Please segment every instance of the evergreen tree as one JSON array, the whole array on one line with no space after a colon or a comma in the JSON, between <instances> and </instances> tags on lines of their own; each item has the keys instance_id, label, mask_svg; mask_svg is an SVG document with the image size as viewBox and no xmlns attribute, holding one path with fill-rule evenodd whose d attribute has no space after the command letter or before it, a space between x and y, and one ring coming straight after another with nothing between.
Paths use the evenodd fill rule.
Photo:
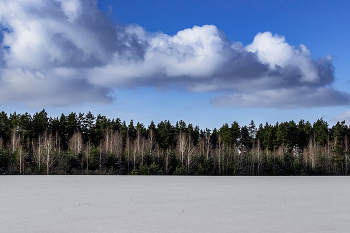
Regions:
<instances>
[{"instance_id":1,"label":"evergreen tree","mask_svg":"<svg viewBox=\"0 0 350 233\"><path fill-rule=\"evenodd\" d=\"M134 120L131 120L128 126L128 131L129 137L132 141L133 140L136 138L136 133L137 131L134 126L133 121Z\"/></svg>"},{"instance_id":2,"label":"evergreen tree","mask_svg":"<svg viewBox=\"0 0 350 233\"><path fill-rule=\"evenodd\" d=\"M329 135L328 134L328 123L321 118L322 119L318 119L313 125L313 130L315 135L316 141L320 146L324 146L326 143Z\"/></svg>"},{"instance_id":3,"label":"evergreen tree","mask_svg":"<svg viewBox=\"0 0 350 233\"><path fill-rule=\"evenodd\" d=\"M210 141L212 149L218 148L217 147L218 143L218 132L216 128L214 128L213 132L210 137Z\"/></svg>"},{"instance_id":4,"label":"evergreen tree","mask_svg":"<svg viewBox=\"0 0 350 233\"><path fill-rule=\"evenodd\" d=\"M249 151L250 150L252 146L251 139L249 134L249 130L247 126L243 126L241 129L241 136L240 141L243 146L244 146L247 151ZM242 148L241 149L242 151Z\"/></svg>"},{"instance_id":5,"label":"evergreen tree","mask_svg":"<svg viewBox=\"0 0 350 233\"><path fill-rule=\"evenodd\" d=\"M257 130L256 131L256 127L255 124L253 120L251 120L251 121L248 128L249 134L252 139L255 139Z\"/></svg>"},{"instance_id":6,"label":"evergreen tree","mask_svg":"<svg viewBox=\"0 0 350 233\"><path fill-rule=\"evenodd\" d=\"M303 150L307 147L309 140L313 133L313 129L311 124L309 121L305 122L304 120L300 120L298 126L298 145L301 150Z\"/></svg>"},{"instance_id":7,"label":"evergreen tree","mask_svg":"<svg viewBox=\"0 0 350 233\"><path fill-rule=\"evenodd\" d=\"M230 132L231 140L230 145L232 146L236 146L241 136L241 132L239 124L235 121L231 124Z\"/></svg>"}]
</instances>

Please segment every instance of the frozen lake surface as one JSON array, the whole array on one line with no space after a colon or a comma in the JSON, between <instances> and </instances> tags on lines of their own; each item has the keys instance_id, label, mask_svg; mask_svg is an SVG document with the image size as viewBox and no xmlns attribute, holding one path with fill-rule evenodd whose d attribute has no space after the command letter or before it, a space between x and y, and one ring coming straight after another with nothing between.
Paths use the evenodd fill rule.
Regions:
<instances>
[{"instance_id":1,"label":"frozen lake surface","mask_svg":"<svg viewBox=\"0 0 350 233\"><path fill-rule=\"evenodd\" d=\"M40 232L45 233L60 232L89 233L118 232L163 233L174 232L178 233L187 232L191 233L196 232L304 232L350 232L350 177L232 177L134 176L0 176L0 224L1 232L16 233Z\"/></svg>"}]
</instances>

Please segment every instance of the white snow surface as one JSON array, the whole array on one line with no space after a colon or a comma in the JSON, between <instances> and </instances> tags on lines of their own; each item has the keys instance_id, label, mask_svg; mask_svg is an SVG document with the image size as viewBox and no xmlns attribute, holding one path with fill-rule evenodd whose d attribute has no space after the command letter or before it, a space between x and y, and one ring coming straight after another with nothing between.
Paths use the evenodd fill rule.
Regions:
<instances>
[{"instance_id":1,"label":"white snow surface","mask_svg":"<svg viewBox=\"0 0 350 233\"><path fill-rule=\"evenodd\" d=\"M318 232L350 232L350 177L212 177L190 176L0 176L0 231L8 233L16 232L21 233L36 232L40 233L63 232L85 233L122 232L158 233L207 232Z\"/></svg>"}]
</instances>

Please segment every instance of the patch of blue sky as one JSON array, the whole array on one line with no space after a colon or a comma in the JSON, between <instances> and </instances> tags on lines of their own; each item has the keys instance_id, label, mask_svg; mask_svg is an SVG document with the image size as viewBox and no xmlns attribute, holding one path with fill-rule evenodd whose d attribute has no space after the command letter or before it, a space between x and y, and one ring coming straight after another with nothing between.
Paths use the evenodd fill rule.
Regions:
<instances>
[{"instance_id":1,"label":"patch of blue sky","mask_svg":"<svg viewBox=\"0 0 350 233\"><path fill-rule=\"evenodd\" d=\"M121 1L109 0L100 0L97 5L114 22L126 25L131 24L139 25L149 32L156 32L161 31L169 35L174 35L179 31L198 25L215 25L218 29L223 31L231 41L241 42L245 46L252 42L257 33L268 31L285 37L287 43L296 47L300 44L304 44L311 52L311 57L315 59L331 54L335 71L335 81L329 85L347 93L350 87L349 80L350 47L347 45L350 38L350 29L347 24L350 20L350 1L341 0L337 1L319 0L302 1L298 0L285 1L279 0L240 0L236 1L220 0L150 0L146 1L136 0ZM89 103L67 107L58 107L44 106L50 116L58 116L62 113L79 112L105 115L110 118L120 118L128 123L132 119L136 122L142 122L147 126L152 119L156 124L163 120L169 120L173 125L179 120L198 125L203 129L208 128L220 127L225 123L231 124L235 120L241 125L248 125L251 119L257 124L273 123L293 120L297 122L301 119L313 122L322 117L333 124L337 116L349 109L348 106L287 109L254 107L250 108L219 108L211 105L210 100L220 93L212 92L193 93L179 90L172 87L166 90L160 90L153 87L136 87L132 89L114 89L114 96L116 100L110 105L96 105ZM2 110L9 112L31 112L39 111L43 108L29 108L24 103L6 104L1 103Z\"/></svg>"}]
</instances>

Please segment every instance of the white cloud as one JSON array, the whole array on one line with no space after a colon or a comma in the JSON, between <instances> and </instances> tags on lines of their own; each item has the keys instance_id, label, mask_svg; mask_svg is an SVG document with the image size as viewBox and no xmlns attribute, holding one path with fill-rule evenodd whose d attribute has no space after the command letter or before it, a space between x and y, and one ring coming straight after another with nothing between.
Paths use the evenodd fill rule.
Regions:
<instances>
[{"instance_id":1,"label":"white cloud","mask_svg":"<svg viewBox=\"0 0 350 233\"><path fill-rule=\"evenodd\" d=\"M293 66L297 67L301 70L301 74L300 81L312 83L313 82L318 82L319 75L317 72L317 67L315 67L313 59L311 58L311 54L305 45L299 45L298 49L286 43L284 36L272 35L269 31L264 33L258 33L251 44L245 47L250 52L256 53L261 61L268 64L273 70L278 66L284 68L288 66ZM327 59L331 59L330 57Z\"/></svg>"},{"instance_id":2,"label":"white cloud","mask_svg":"<svg viewBox=\"0 0 350 233\"><path fill-rule=\"evenodd\" d=\"M336 117L332 120L334 123L339 122L337 121L341 122L345 120L345 122L348 126L350 122L350 110L348 110L344 112L343 113Z\"/></svg>"},{"instance_id":3,"label":"white cloud","mask_svg":"<svg viewBox=\"0 0 350 233\"><path fill-rule=\"evenodd\" d=\"M193 92L224 91L223 94L212 100L213 105L225 107L264 107L287 108L344 105L349 105L349 95L328 87L334 80L332 61L331 57L313 59L309 50L303 44L296 48L288 44L283 36L273 35L269 32L257 34L252 43L244 47L240 42L232 42L214 25L197 26L179 31L176 35L170 36L160 32L151 33L136 25L123 26L112 23L97 7L97 2L93 0L55 0L51 1L37 0L16 1L4 0L0 2L0 21L3 37L0 54L0 102L21 101L33 105L69 105L87 102L103 104L112 102L110 94L116 88L139 86L150 86L159 87L171 85Z\"/></svg>"},{"instance_id":4,"label":"white cloud","mask_svg":"<svg viewBox=\"0 0 350 233\"><path fill-rule=\"evenodd\" d=\"M331 88L319 88L315 90L308 87L299 87L295 88L285 88L273 90L264 90L246 93L230 94L216 97L212 100L212 104L219 107L256 107L275 108L290 109L302 107L308 108L311 107L317 107L341 105L347 105L350 97L348 93L339 92Z\"/></svg>"},{"instance_id":5,"label":"white cloud","mask_svg":"<svg viewBox=\"0 0 350 233\"><path fill-rule=\"evenodd\" d=\"M81 12L82 5L80 1L72 0L60 0L62 12L63 11L67 17L69 22L73 22L80 16Z\"/></svg>"}]
</instances>

